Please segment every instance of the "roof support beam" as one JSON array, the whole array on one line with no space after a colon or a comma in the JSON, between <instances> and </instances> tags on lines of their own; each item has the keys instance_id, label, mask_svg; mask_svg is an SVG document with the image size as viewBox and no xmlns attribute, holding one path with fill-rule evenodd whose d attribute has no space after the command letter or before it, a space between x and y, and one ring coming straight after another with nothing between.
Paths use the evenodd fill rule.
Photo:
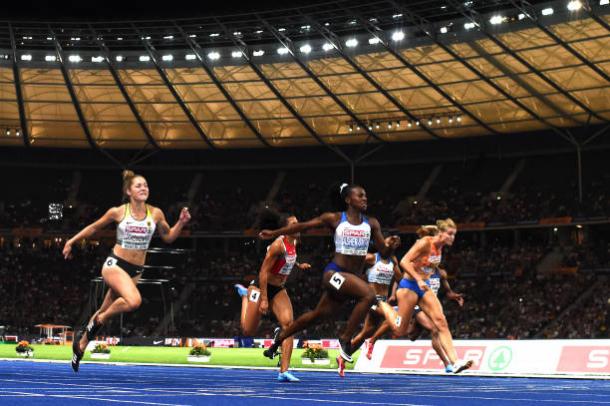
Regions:
<instances>
[{"instance_id":1,"label":"roof support beam","mask_svg":"<svg viewBox=\"0 0 610 406\"><path fill-rule=\"evenodd\" d=\"M387 142L374 132L352 111L340 100L338 96L333 93L311 70L297 55L292 44L292 40L276 29L270 24L259 16L256 16L260 21L287 50L294 60L323 91L356 123L365 130L366 133L371 137L381 142Z\"/></svg>"},{"instance_id":2,"label":"roof support beam","mask_svg":"<svg viewBox=\"0 0 610 406\"><path fill-rule=\"evenodd\" d=\"M109 50L105 44L99 37L91 25L88 25L99 47L104 53L104 57L109 70L115 82L142 130L148 140L148 143L158 150L160 147L150 132L143 120L125 88L115 67Z\"/></svg>"},{"instance_id":3,"label":"roof support beam","mask_svg":"<svg viewBox=\"0 0 610 406\"><path fill-rule=\"evenodd\" d=\"M424 74L414 65L407 60L400 52L390 45L389 41L386 36L385 31L375 25L369 20L359 17L358 18L360 23L373 37L377 39L387 52L388 52L393 56L407 68L412 71L415 75L433 89L456 108L475 122L488 131L493 134L498 134L499 132L480 119L455 100L446 92Z\"/></svg>"},{"instance_id":4,"label":"roof support beam","mask_svg":"<svg viewBox=\"0 0 610 406\"><path fill-rule=\"evenodd\" d=\"M194 53L199 61L201 66L204 70L238 114L263 145L270 148L271 146L258 129L250 120L217 77L213 70L205 60L202 47L198 43L188 36L180 26L174 22L174 24L182 36L184 40Z\"/></svg>"},{"instance_id":5,"label":"roof support beam","mask_svg":"<svg viewBox=\"0 0 610 406\"><path fill-rule=\"evenodd\" d=\"M522 0L518 2L514 0L510 0L512 4L516 7L543 32L580 61L587 66L605 80L610 83L610 75L594 64L564 41L540 22L538 18L530 11L526 7L532 7L528 2Z\"/></svg>"},{"instance_id":6,"label":"roof support beam","mask_svg":"<svg viewBox=\"0 0 610 406\"><path fill-rule=\"evenodd\" d=\"M29 131L26 116L20 77L17 59L18 57L16 49L16 44L13 27L9 22L9 29L12 52L12 68L14 77L14 81L20 122L22 139L25 146L30 147Z\"/></svg>"},{"instance_id":7,"label":"roof support beam","mask_svg":"<svg viewBox=\"0 0 610 406\"><path fill-rule=\"evenodd\" d=\"M243 57L247 62L250 67L280 101L297 120L310 134L317 142L333 151L346 161L351 163L351 159L342 151L337 147L326 143L313 128L296 110L287 100L272 82L268 79L257 65L253 62L250 54L248 45L242 40L231 34L224 24L219 21L217 21L227 36L232 39L232 41L242 54Z\"/></svg>"},{"instance_id":8,"label":"roof support beam","mask_svg":"<svg viewBox=\"0 0 610 406\"><path fill-rule=\"evenodd\" d=\"M210 148L215 149L216 147L208 136L203 130L198 122L184 102L161 67L155 54L155 49L146 38L142 34L136 26L132 24L133 28L141 39L142 43L158 73L164 83L188 119L191 124L195 129L198 134Z\"/></svg>"},{"instance_id":9,"label":"roof support beam","mask_svg":"<svg viewBox=\"0 0 610 406\"><path fill-rule=\"evenodd\" d=\"M604 117L591 110L587 105L567 91L537 69L524 58L519 55L498 38L490 32L487 23L480 18L477 19L476 16L472 10L465 11L461 3L454 0L447 0L452 8L477 25L485 36L501 49L527 68L538 77L576 105L591 116L595 117L603 121L608 121ZM546 97L542 95L526 83L520 79L517 75L513 74L511 78L519 83L523 87L527 86L526 90L533 94L551 108L565 117L566 113L553 103Z\"/></svg>"},{"instance_id":10,"label":"roof support beam","mask_svg":"<svg viewBox=\"0 0 610 406\"><path fill-rule=\"evenodd\" d=\"M394 0L390 0L411 22L419 27L425 34L430 39L438 46L462 64L467 69L509 100L532 116L533 118L550 127L551 130L569 142L574 144L575 140L569 132L559 128L535 112L526 105L517 99L482 73L470 63L463 58L447 45L438 40L437 36L431 33L432 26L428 21L400 5Z\"/></svg>"},{"instance_id":11,"label":"roof support beam","mask_svg":"<svg viewBox=\"0 0 610 406\"><path fill-rule=\"evenodd\" d=\"M419 118L415 116L408 110L394 97L357 64L355 60L349 55L345 51L338 36L327 28L323 26L309 16L303 15L301 11L299 11L303 17L307 19L309 23L315 27L318 32L330 43L331 43L344 60L349 63L352 68L368 81L373 87L387 98L400 112L413 121L419 120ZM428 127L421 122L421 127L430 135L434 138L442 138Z\"/></svg>"}]
</instances>

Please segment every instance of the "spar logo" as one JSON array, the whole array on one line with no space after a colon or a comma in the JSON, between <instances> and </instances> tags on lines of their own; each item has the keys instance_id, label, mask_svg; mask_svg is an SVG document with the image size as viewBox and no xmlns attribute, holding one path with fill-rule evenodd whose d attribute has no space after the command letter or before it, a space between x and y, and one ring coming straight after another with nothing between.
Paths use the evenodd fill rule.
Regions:
<instances>
[{"instance_id":1,"label":"spar logo","mask_svg":"<svg viewBox=\"0 0 610 406\"><path fill-rule=\"evenodd\" d=\"M442 362L434 350L429 346L389 345L386 350L380 365L381 368L398 369L435 369L444 368ZM485 353L486 346L456 346L456 350L459 358L473 360L474 364L471 370L478 370Z\"/></svg>"},{"instance_id":2,"label":"spar logo","mask_svg":"<svg viewBox=\"0 0 610 406\"><path fill-rule=\"evenodd\" d=\"M610 346L563 346L557 370L559 372L587 372L610 373Z\"/></svg>"}]
</instances>

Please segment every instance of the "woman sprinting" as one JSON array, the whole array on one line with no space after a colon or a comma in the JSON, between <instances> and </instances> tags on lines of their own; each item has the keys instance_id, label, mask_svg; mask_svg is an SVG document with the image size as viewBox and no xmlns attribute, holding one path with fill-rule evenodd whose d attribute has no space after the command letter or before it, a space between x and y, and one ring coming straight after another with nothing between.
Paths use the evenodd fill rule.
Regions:
<instances>
[{"instance_id":1,"label":"woman sprinting","mask_svg":"<svg viewBox=\"0 0 610 406\"><path fill-rule=\"evenodd\" d=\"M335 253L332 260L324 269L322 280L323 293L315 309L302 315L286 328L278 330L273 343L263 354L269 358L273 358L282 342L296 333L335 314L348 299L355 299L356 303L345 327L339 337L340 355L337 359L339 366L339 372L343 377L344 361L353 362L351 340L356 330L376 300L375 293L361 277L371 237L382 256L388 256L398 245L400 241L399 236L392 236L386 241L383 236L379 222L374 218L363 215L367 208L367 198L365 190L361 186L342 184L337 194L346 210L342 212L327 212L311 220L301 223L297 223L275 230L262 230L259 235L264 239L271 239L281 235L289 235L312 228L325 226L334 230Z\"/></svg>"},{"instance_id":2,"label":"woman sprinting","mask_svg":"<svg viewBox=\"0 0 610 406\"><path fill-rule=\"evenodd\" d=\"M439 342L455 374L472 367L472 360L459 360L453 344L452 337L440 301L432 290L430 277L435 274L442 259L442 248L453 244L457 230L456 224L450 219L437 221L435 226L423 226L417 231L420 237L400 261L400 266L405 272L405 276L401 281L396 292L398 311L385 302L380 302L379 306L382 310L394 334L399 337L406 334L412 314L416 305L429 317L438 332Z\"/></svg>"},{"instance_id":3,"label":"woman sprinting","mask_svg":"<svg viewBox=\"0 0 610 406\"><path fill-rule=\"evenodd\" d=\"M278 236L273 243L269 246L257 278L251 282L248 289L241 285L235 285L239 294L242 298L241 319L241 330L245 336L254 336L260 324L261 317L271 309L282 328L287 328L293 320L293 310L290 298L284 285L294 266L302 270L309 269L310 264L297 262L297 246L298 234L291 234ZM281 382L296 382L300 381L289 370L291 356L293 348L293 339L290 337L282 342L282 355L280 365L280 371L277 379ZM275 222L278 228L298 223L297 217L291 216L281 218L278 213Z\"/></svg>"},{"instance_id":4,"label":"woman sprinting","mask_svg":"<svg viewBox=\"0 0 610 406\"><path fill-rule=\"evenodd\" d=\"M149 189L145 178L130 171L123 171L123 196L127 203L120 206L110 208L101 218L86 227L66 242L62 252L66 260L70 258L73 245L82 240L90 237L111 223L118 223L116 243L111 252L104 262L101 273L104 282L109 288L102 305L93 315L85 328L77 333L73 343L72 369L77 373L88 342L93 340L98 332L112 317L122 313L135 311L141 305L141 296L136 285L142 274L150 242L156 229L164 242L171 243L177 239L183 228L191 218L188 208L183 208L176 224L171 229L161 209L148 205Z\"/></svg>"}]
</instances>

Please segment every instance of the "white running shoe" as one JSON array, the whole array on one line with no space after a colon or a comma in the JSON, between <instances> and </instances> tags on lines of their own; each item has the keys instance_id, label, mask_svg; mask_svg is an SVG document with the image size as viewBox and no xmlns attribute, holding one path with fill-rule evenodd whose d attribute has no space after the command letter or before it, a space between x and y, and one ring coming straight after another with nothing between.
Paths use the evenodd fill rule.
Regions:
<instances>
[{"instance_id":1,"label":"white running shoe","mask_svg":"<svg viewBox=\"0 0 610 406\"><path fill-rule=\"evenodd\" d=\"M458 360L453 366L453 374L457 374L472 367L474 361L470 360Z\"/></svg>"}]
</instances>

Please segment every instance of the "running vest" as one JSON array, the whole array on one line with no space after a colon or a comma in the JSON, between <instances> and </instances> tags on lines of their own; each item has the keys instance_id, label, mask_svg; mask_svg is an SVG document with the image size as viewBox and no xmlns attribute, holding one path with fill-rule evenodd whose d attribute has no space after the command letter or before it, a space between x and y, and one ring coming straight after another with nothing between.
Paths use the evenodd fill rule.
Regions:
<instances>
[{"instance_id":1,"label":"running vest","mask_svg":"<svg viewBox=\"0 0 610 406\"><path fill-rule=\"evenodd\" d=\"M334 239L335 245L335 252L346 255L363 256L367 255L371 234L371 229L367 217L362 216L362 223L355 225L349 223L345 212L342 212L340 221L335 231Z\"/></svg>"},{"instance_id":2,"label":"running vest","mask_svg":"<svg viewBox=\"0 0 610 406\"><path fill-rule=\"evenodd\" d=\"M282 241L284 249L283 257L280 258L276 261L271 270L271 273L281 275L287 277L289 276L293 268L296 263L297 255L296 250L296 246L289 243L285 236L278 237Z\"/></svg>"},{"instance_id":3,"label":"running vest","mask_svg":"<svg viewBox=\"0 0 610 406\"><path fill-rule=\"evenodd\" d=\"M437 270L437 268L440 264L442 260L442 250L436 248L434 244L430 241L432 237L423 237L427 238L430 245L430 251L427 255L420 259L417 263L418 268L423 272L427 274L434 274Z\"/></svg>"},{"instance_id":4,"label":"running vest","mask_svg":"<svg viewBox=\"0 0 610 406\"><path fill-rule=\"evenodd\" d=\"M117 227L117 242L123 249L143 250L147 250L156 228L149 206L146 206L147 211L146 216L143 220L136 220L132 215L130 209L130 204L125 204L125 215Z\"/></svg>"},{"instance_id":5,"label":"running vest","mask_svg":"<svg viewBox=\"0 0 610 406\"><path fill-rule=\"evenodd\" d=\"M367 279L369 283L376 283L386 285L390 285L391 282L394 276L394 264L392 260L388 263L384 263L379 253L375 254L375 264L367 270Z\"/></svg>"}]
</instances>

